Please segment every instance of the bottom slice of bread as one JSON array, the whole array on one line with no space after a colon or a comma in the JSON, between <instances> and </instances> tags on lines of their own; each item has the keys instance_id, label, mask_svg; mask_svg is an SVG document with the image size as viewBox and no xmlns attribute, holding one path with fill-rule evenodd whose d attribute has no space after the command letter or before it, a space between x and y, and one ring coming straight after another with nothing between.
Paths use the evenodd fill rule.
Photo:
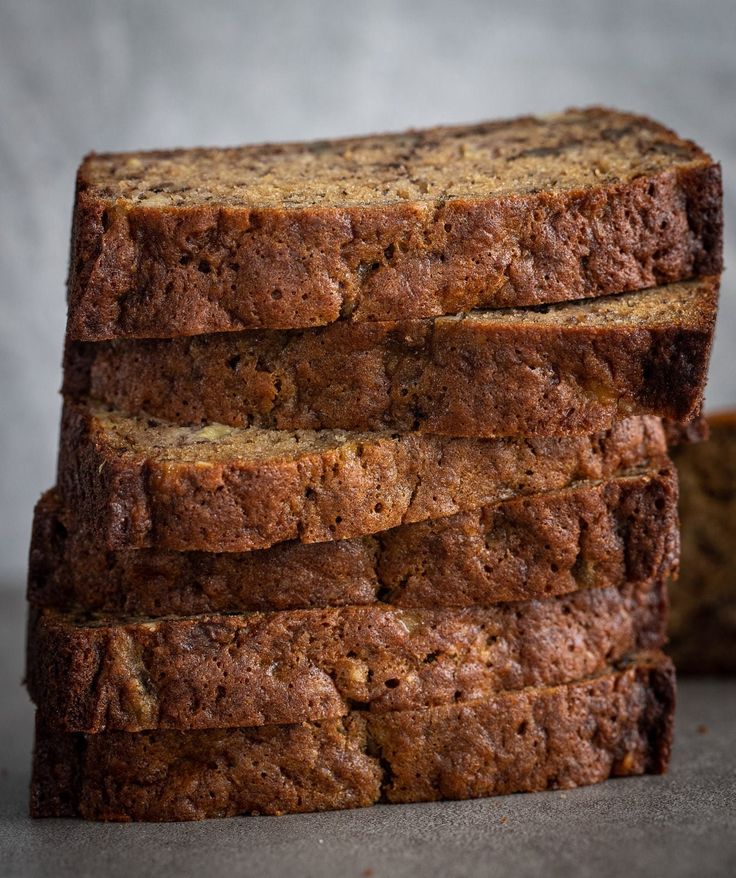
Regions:
<instances>
[{"instance_id":1,"label":"bottom slice of bread","mask_svg":"<svg viewBox=\"0 0 736 878\"><path fill-rule=\"evenodd\" d=\"M568 788L594 783L610 777L665 772L670 754L674 707L674 670L669 660L659 652L642 654L591 679L552 688L532 688L428 709L381 714L356 711L343 718L301 724L192 731L111 732L94 735L51 732L37 725L30 813L35 817L76 816L99 820L190 820L246 814L278 814L361 807L381 802L416 802Z\"/></svg>"}]
</instances>

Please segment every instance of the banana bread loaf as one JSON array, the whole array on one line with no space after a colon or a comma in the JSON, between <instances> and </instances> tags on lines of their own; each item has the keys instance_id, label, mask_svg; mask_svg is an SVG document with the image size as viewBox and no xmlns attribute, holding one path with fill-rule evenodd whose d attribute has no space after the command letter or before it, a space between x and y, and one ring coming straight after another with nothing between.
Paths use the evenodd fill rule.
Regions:
<instances>
[{"instance_id":1,"label":"banana bread loaf","mask_svg":"<svg viewBox=\"0 0 736 878\"><path fill-rule=\"evenodd\" d=\"M419 434L320 432L280 432L212 425L199 429L180 427L142 416L133 417L98 406L67 402L63 413L58 474L58 490L76 525L112 548L157 548L181 551L249 551L284 541L320 542L374 533L405 523L448 516L514 496L561 488L577 481L607 478L622 470L660 460L666 454L667 432L658 418L638 417L618 422L608 431L590 436L529 439L455 439Z\"/></svg>"},{"instance_id":2,"label":"banana bread loaf","mask_svg":"<svg viewBox=\"0 0 736 878\"><path fill-rule=\"evenodd\" d=\"M31 610L26 675L28 688L44 724L58 730L77 731L212 728L301 722L344 715L351 707L377 711L404 710L477 697L483 692L567 683L601 672L605 665L636 651L661 647L664 643L666 588L662 581L604 589L594 588L540 601L501 603L490 607L442 610L402 609L382 605L142 620Z\"/></svg>"},{"instance_id":3,"label":"banana bread loaf","mask_svg":"<svg viewBox=\"0 0 736 878\"><path fill-rule=\"evenodd\" d=\"M682 523L682 570L679 580L671 585L670 650L678 669L689 672L736 673L736 411L709 416L710 441L697 448L679 450L676 457L682 488L680 504Z\"/></svg>"},{"instance_id":4,"label":"banana bread loaf","mask_svg":"<svg viewBox=\"0 0 736 878\"><path fill-rule=\"evenodd\" d=\"M721 170L705 152L649 119L595 107L551 116L335 141L87 156L78 173L69 282L69 336L80 341L122 337L168 337L260 327L289 328L322 325L342 318L354 321L393 320L457 313L475 308L530 305L623 292L721 271Z\"/></svg>"},{"instance_id":5,"label":"banana bread loaf","mask_svg":"<svg viewBox=\"0 0 736 878\"><path fill-rule=\"evenodd\" d=\"M404 607L461 607L555 596L587 587L608 587L660 578L675 570L678 556L677 487L673 471L667 467L622 475L604 482L579 484L565 490L510 500L440 519L402 526L371 536L316 544L284 543L265 550L242 553L177 552L155 549L109 550L72 526L56 493L50 490L40 499L35 512L30 554L28 600L36 606L151 617L370 604L378 601Z\"/></svg>"},{"instance_id":6,"label":"banana bread loaf","mask_svg":"<svg viewBox=\"0 0 736 878\"><path fill-rule=\"evenodd\" d=\"M491 694L475 700L413 711L382 714L361 711L319 722L240 729L103 733L92 735L52 732L37 724L30 813L36 817L81 817L98 820L192 820L252 813L273 814L362 807L382 801L403 802L468 798L551 789L566 789L618 776L665 772L669 761L674 713L674 674L670 661L660 654L642 656L590 679L555 687Z\"/></svg>"},{"instance_id":7,"label":"banana bread loaf","mask_svg":"<svg viewBox=\"0 0 736 878\"><path fill-rule=\"evenodd\" d=\"M209 422L280 429L417 430L454 436L513 436L585 434L610 427L615 419L635 414L652 414L687 422L700 410L717 307L718 277L711 277L642 292L531 309L475 312L459 317L352 324L341 322L317 329L294 331L265 330L177 339L129 340L69 345L66 352L64 392L75 397L93 397L126 412L143 412L189 426Z\"/></svg>"}]
</instances>

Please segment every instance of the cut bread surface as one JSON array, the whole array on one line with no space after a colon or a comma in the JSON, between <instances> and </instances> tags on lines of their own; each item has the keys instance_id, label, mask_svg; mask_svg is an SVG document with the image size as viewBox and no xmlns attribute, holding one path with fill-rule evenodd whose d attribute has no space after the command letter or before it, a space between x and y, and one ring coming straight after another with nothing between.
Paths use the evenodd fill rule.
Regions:
<instances>
[{"instance_id":1,"label":"cut bread surface","mask_svg":"<svg viewBox=\"0 0 736 878\"><path fill-rule=\"evenodd\" d=\"M434 202L438 199L482 199L492 194L533 194L542 190L565 190L628 182L643 175L707 160L707 155L693 143L680 139L653 121L613 111L592 109L535 117L344 139L220 148L203 148L89 155L80 174L87 191L113 202L123 200L158 208L218 204L225 207L276 208L290 209L324 206L379 206L396 202Z\"/></svg>"}]
</instances>

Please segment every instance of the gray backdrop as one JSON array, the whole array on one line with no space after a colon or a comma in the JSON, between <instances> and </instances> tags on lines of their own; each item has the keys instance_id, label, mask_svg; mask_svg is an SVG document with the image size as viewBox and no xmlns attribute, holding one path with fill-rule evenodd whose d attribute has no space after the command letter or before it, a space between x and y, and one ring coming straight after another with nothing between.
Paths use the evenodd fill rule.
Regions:
<instances>
[{"instance_id":1,"label":"gray backdrop","mask_svg":"<svg viewBox=\"0 0 736 878\"><path fill-rule=\"evenodd\" d=\"M54 480L61 347L65 316L64 287L74 175L80 157L87 151L318 137L555 110L571 105L604 103L649 113L699 142L722 161L726 187L728 228L732 228L736 203L736 3L732 0L557 0L547 3L458 0L271 2L176 0L96 3L77 0L0 0L0 374L2 393L0 491L0 581L21 588L33 502ZM732 362L736 325L733 277L727 274L708 399L712 408L736 403L736 371ZM727 235L726 263L734 262L733 239Z\"/></svg>"}]
</instances>

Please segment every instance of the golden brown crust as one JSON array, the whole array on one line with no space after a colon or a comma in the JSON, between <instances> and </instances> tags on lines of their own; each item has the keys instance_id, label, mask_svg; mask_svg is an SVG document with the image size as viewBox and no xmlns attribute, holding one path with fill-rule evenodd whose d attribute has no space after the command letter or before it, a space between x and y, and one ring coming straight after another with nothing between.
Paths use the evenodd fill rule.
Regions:
<instances>
[{"instance_id":1,"label":"golden brown crust","mask_svg":"<svg viewBox=\"0 0 736 878\"><path fill-rule=\"evenodd\" d=\"M682 486L680 505L682 524L682 571L679 580L671 585L672 610L670 618L670 651L679 669L695 673L736 673L736 411L725 411L708 415L711 440L696 447L679 449L675 457Z\"/></svg>"},{"instance_id":2,"label":"golden brown crust","mask_svg":"<svg viewBox=\"0 0 736 878\"><path fill-rule=\"evenodd\" d=\"M527 119L323 144L88 157L78 174L69 284L69 338L85 340L126 337L168 337L260 327L289 328L323 325L337 320L368 321L428 317L479 308L531 305L611 294L721 272L722 192L719 166L701 150L648 119L595 108L564 114L551 120ZM373 199L361 189L387 180ZM207 178L207 168L220 164L228 173ZM344 162L343 183L328 183ZM354 183L359 189L351 199L340 192ZM371 155L355 161L349 157L366 148ZM296 167L297 181L289 181L289 161ZM265 161L266 174L250 165Z\"/></svg>"},{"instance_id":3,"label":"golden brown crust","mask_svg":"<svg viewBox=\"0 0 736 878\"><path fill-rule=\"evenodd\" d=\"M443 517L515 496L562 488L576 481L608 478L618 472L661 459L666 453L666 433L659 419L643 417L617 422L609 431L591 436L538 439L454 439L418 434L287 433L208 426L201 432L67 402L63 414L57 488L76 525L112 548L157 548L181 551L248 551L288 540L320 542L375 533L401 524Z\"/></svg>"},{"instance_id":4,"label":"golden brown crust","mask_svg":"<svg viewBox=\"0 0 736 878\"><path fill-rule=\"evenodd\" d=\"M561 684L590 676L633 652L661 647L664 641L666 587L658 582L604 589L592 588L548 600L497 604L487 608L431 610L370 606L142 620L64 614L53 610L30 611L26 677L28 689L46 726L60 730L77 731L212 728L303 722L344 715L351 707L379 712L410 709L478 697L492 691Z\"/></svg>"},{"instance_id":5,"label":"golden brown crust","mask_svg":"<svg viewBox=\"0 0 736 878\"><path fill-rule=\"evenodd\" d=\"M36 606L149 616L276 610L383 603L407 607L461 607L556 596L587 587L610 587L662 577L675 570L678 556L677 487L673 472L667 467L629 474L600 483L580 484L562 491L516 499L440 519L402 526L373 536L317 544L285 543L265 550L242 553L175 552L153 549L109 551L71 526L56 493L49 490L37 504L30 551L28 598Z\"/></svg>"},{"instance_id":6,"label":"golden brown crust","mask_svg":"<svg viewBox=\"0 0 736 878\"><path fill-rule=\"evenodd\" d=\"M464 317L354 324L340 322L314 330L266 330L162 340L129 340L69 345L66 350L64 392L73 397L93 397L123 411L142 412L190 426L210 422L277 429L416 430L453 436L515 436L585 434L610 427L614 420L634 414L652 414L687 423L700 410L717 308L719 279L713 277L632 294L547 306L542 312L519 309L496 312L472 312Z\"/></svg>"},{"instance_id":7,"label":"golden brown crust","mask_svg":"<svg viewBox=\"0 0 736 878\"><path fill-rule=\"evenodd\" d=\"M664 772L669 762L674 710L674 676L671 662L656 653L590 680L553 688L496 694L474 701L394 714L351 713L347 718L296 725L201 731L114 732L97 735L54 733L37 725L31 805L33 817L79 816L97 820L192 820L248 813L276 814L369 806L379 801L404 802L473 797L573 787L598 782L609 777Z\"/></svg>"}]
</instances>

